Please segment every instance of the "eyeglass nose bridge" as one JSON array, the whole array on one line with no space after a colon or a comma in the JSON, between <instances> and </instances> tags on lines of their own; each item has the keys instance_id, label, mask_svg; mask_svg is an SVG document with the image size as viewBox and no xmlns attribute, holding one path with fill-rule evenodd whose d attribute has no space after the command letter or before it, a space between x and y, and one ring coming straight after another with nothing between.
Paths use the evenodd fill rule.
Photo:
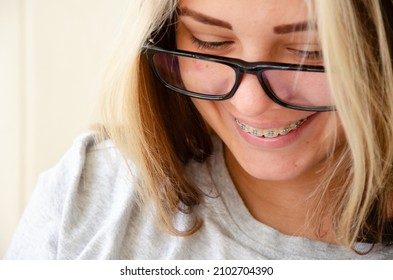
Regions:
<instances>
[{"instance_id":1,"label":"eyeglass nose bridge","mask_svg":"<svg viewBox=\"0 0 393 280\"><path fill-rule=\"evenodd\" d=\"M236 71L237 79L236 77L236 82L231 92L228 96L228 98L233 97L237 91L240 86L241 85L244 74L247 74L256 75L258 79L259 83L262 88L264 92L273 102L282 106L287 107L288 105L284 102L279 99L278 98L270 89L264 80L262 76L264 71L265 71L271 68L260 66L255 66L237 65Z\"/></svg>"}]
</instances>

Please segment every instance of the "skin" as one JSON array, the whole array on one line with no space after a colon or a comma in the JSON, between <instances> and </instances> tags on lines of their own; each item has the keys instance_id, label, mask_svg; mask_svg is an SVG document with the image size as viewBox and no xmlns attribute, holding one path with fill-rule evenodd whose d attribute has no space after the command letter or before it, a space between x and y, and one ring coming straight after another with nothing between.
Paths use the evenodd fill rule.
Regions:
<instances>
[{"instance_id":1,"label":"skin","mask_svg":"<svg viewBox=\"0 0 393 280\"><path fill-rule=\"evenodd\" d=\"M333 142L343 139L338 120L332 117L335 113L319 113L291 110L276 104L267 97L254 75L246 74L242 79L240 87L231 99L219 102L196 99L192 101L206 121L224 142L226 164L239 193L250 212L256 219L286 234L302 236L309 238L332 242L329 223L323 223L321 236L316 236L317 227L307 223L307 216L317 207L311 198L321 180L321 173L325 170L326 158L331 149ZM313 55L305 58L303 52L307 50L315 53L320 51L316 30L301 30L293 31L293 27L288 28L288 24L303 23L307 21L307 10L302 0L248 0L246 6L244 1L234 0L181 0L180 5L182 12L177 28L177 48L186 50L216 55L239 58L246 61L268 61L300 64L323 65L322 57ZM259 129L281 128L306 117L310 118L300 128L286 136L268 139L249 135L241 131L235 120L237 119L246 124ZM209 45L195 44L195 38L199 41L211 43Z\"/></svg>"}]
</instances>

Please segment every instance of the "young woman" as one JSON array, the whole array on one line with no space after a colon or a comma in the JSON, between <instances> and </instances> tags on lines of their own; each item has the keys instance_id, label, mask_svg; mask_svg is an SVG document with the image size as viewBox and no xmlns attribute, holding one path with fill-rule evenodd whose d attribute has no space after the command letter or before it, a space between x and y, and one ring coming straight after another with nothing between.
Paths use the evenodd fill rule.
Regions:
<instances>
[{"instance_id":1,"label":"young woman","mask_svg":"<svg viewBox=\"0 0 393 280\"><path fill-rule=\"evenodd\" d=\"M43 175L7 254L7 258L77 259L236 259L393 259L392 187L393 139L392 1L319 0L249 0L182 0L178 1L134 0L131 5L121 42L108 73L103 104L103 119L98 131L81 136L58 165Z\"/></svg>"}]
</instances>

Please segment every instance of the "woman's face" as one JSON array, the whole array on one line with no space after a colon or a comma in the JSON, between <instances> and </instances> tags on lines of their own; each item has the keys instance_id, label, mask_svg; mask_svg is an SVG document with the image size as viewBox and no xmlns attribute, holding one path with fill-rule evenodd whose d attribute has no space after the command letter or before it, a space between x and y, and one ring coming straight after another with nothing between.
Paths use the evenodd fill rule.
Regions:
<instances>
[{"instance_id":1,"label":"woman's face","mask_svg":"<svg viewBox=\"0 0 393 280\"><path fill-rule=\"evenodd\" d=\"M193 99L195 105L204 118L225 143L226 160L231 172L237 172L233 168L241 170L252 178L267 181L283 181L301 179L307 180L322 168L335 135L334 129L337 125L332 112L320 113L292 110L274 103L265 93L255 75L245 73L234 97L224 101L212 101ZM315 65L323 65L321 49L317 39L317 31L313 28L307 28L307 9L302 0L249 0L245 1L235 0L181 0L179 5L181 14L177 29L177 48L195 52L237 58L250 62L263 61ZM202 82L201 86L207 90L217 91L218 85L212 86L211 80L217 79L216 75L223 72L205 69L196 65L192 76L182 72L184 84ZM328 92L326 80L310 78L303 88L310 89L321 98L309 97L318 100L329 100L323 92ZM283 81L278 85L284 87L288 80L283 73ZM204 74L209 71L209 75Z\"/></svg>"}]
</instances>

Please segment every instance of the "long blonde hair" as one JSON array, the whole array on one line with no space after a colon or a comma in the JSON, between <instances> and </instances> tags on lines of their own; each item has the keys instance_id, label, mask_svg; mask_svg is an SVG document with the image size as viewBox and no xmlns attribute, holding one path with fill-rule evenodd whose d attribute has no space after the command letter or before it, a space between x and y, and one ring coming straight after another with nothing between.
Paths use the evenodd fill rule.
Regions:
<instances>
[{"instance_id":1,"label":"long blonde hair","mask_svg":"<svg viewBox=\"0 0 393 280\"><path fill-rule=\"evenodd\" d=\"M350 247L358 240L365 241L391 243L393 231L387 220L392 219L392 182L393 146L391 142L393 138L393 83L391 42L392 38L392 15L382 13L393 8L390 0L384 2L385 7L381 6L382 1L366 0L351 1L329 0L330 1L315 1L317 23L323 50L326 71L328 75L332 93L347 140L347 147L338 169L345 170L348 174L340 174L347 178L344 185L339 188L335 200L330 202L332 209L336 210L334 214L334 225L339 238L342 243ZM385 233L390 230L390 234Z\"/></svg>"},{"instance_id":2,"label":"long blonde hair","mask_svg":"<svg viewBox=\"0 0 393 280\"><path fill-rule=\"evenodd\" d=\"M386 241L386 230L392 235L392 230L385 227L392 216L392 181L393 145L389 144L393 137L393 83L391 43L392 38L391 17L381 13L387 7L381 7L380 1L368 0L351 1L333 0L309 1L309 7L316 19L324 54L325 65L333 98L336 103L339 117L347 137L347 147L333 169L337 172L331 176L346 176L343 184L325 205L334 210L332 223L340 243L351 249L356 241L392 242L392 237ZM187 235L197 231L202 222L196 217L194 225L185 230L178 230L173 223L173 217L179 210L192 215L194 208L202 202L203 196L200 190L187 179L183 171L186 162L191 159L202 161L212 152L209 131L201 117L188 98L171 92L161 86L151 74L141 48L150 38L160 41L167 47L174 47L175 39L173 34L178 0L133 0L130 4L129 11L119 43L107 73L102 104L102 123L100 135L111 139L127 159L131 159L137 168L138 188L142 203L150 207L161 225L174 234ZM385 0L385 5L391 5L390 0Z\"/></svg>"},{"instance_id":3,"label":"long blonde hair","mask_svg":"<svg viewBox=\"0 0 393 280\"><path fill-rule=\"evenodd\" d=\"M113 141L127 159L131 159L138 171L135 175L138 179L135 183L141 198L141 202L148 206L159 225L177 235L186 235L194 232L200 227L200 222L196 217L194 224L188 229L180 231L173 224L173 217L179 211L192 214L193 207L200 204L202 195L199 190L188 181L183 172L184 162L191 157L203 159L203 151L210 149L199 149L195 146L204 133L198 134L205 128L202 120L194 122L198 115L193 109L189 100L177 95L170 95L151 77L149 68L141 52L141 48L157 30L165 29L168 22L174 16L178 1L143 1L131 1L127 18L121 35L118 41L118 48L114 54L106 78L102 103L102 125L100 129L101 138L108 137ZM176 125L176 129L170 127Z\"/></svg>"}]
</instances>

